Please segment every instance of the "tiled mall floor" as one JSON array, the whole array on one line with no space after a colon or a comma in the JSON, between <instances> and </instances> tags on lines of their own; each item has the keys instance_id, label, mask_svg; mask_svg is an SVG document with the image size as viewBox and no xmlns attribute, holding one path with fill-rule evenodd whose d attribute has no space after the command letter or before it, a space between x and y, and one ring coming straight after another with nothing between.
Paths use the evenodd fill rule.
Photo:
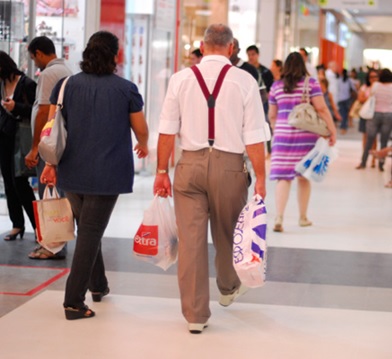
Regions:
<instances>
[{"instance_id":1,"label":"tiled mall floor","mask_svg":"<svg viewBox=\"0 0 392 359\"><path fill-rule=\"evenodd\" d=\"M275 359L391 359L392 307L392 190L383 187L387 175L371 168L361 171L355 170L360 154L360 141L353 128L350 134L338 140L339 158L332 165L325 182L313 185L309 217L315 223L311 228L298 227L295 186L293 187L284 223L285 233L268 232L269 257L268 282L264 287L250 291L229 308L220 307L217 302L219 294L214 283L215 270L211 267L211 304L212 314L209 327L199 336L188 334L185 321L181 317L175 265L166 272L132 258L132 238L140 223L143 211L152 199L152 177L136 176L135 193L120 198L106 233L103 245L111 292L102 303L92 303L89 296L87 302L98 314L91 320L71 322L65 321L62 306L64 284L75 244L70 242L67 260L53 261L35 261L27 259L27 254L34 246L34 238L30 227L24 239L11 242L0 241L0 355L1 359L48 358L159 358L166 359L205 358L238 358L255 357ZM269 211L269 224L273 224L274 210L274 183L268 181L267 207ZM10 227L8 216L0 216L0 232L5 233ZM214 254L211 246L211 263Z\"/></svg>"}]
</instances>

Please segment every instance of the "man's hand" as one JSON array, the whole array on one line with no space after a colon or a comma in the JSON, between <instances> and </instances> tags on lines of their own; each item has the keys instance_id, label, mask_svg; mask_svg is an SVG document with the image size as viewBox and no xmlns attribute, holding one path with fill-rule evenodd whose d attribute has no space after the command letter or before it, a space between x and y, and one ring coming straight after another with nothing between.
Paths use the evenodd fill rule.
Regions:
<instances>
[{"instance_id":1,"label":"man's hand","mask_svg":"<svg viewBox=\"0 0 392 359\"><path fill-rule=\"evenodd\" d=\"M25 163L28 168L33 168L37 166L39 161L38 149L31 149L29 153L25 156Z\"/></svg>"},{"instance_id":2,"label":"man's hand","mask_svg":"<svg viewBox=\"0 0 392 359\"><path fill-rule=\"evenodd\" d=\"M171 183L169 175L167 173L165 174L157 174L155 180L153 190L155 195L157 194L158 196L163 197L172 196Z\"/></svg>"},{"instance_id":3,"label":"man's hand","mask_svg":"<svg viewBox=\"0 0 392 359\"><path fill-rule=\"evenodd\" d=\"M261 199L265 200L266 194L266 190L265 181L263 180L257 180L256 178L256 181L254 189L254 195L258 194L263 198Z\"/></svg>"}]
</instances>

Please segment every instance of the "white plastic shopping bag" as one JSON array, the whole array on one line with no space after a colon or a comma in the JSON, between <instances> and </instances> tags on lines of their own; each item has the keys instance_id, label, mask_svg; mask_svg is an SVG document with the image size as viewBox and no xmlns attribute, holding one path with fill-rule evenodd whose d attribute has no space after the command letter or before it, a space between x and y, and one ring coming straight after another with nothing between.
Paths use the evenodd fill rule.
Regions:
<instances>
[{"instance_id":1,"label":"white plastic shopping bag","mask_svg":"<svg viewBox=\"0 0 392 359\"><path fill-rule=\"evenodd\" d=\"M133 248L133 252L136 257L142 260L153 264L165 270L177 261L178 247L178 238L174 210L170 203L169 198L163 198L155 196L150 206L144 213L143 220L134 238Z\"/></svg>"},{"instance_id":2,"label":"white plastic shopping bag","mask_svg":"<svg viewBox=\"0 0 392 359\"><path fill-rule=\"evenodd\" d=\"M298 162L295 168L296 172L300 173L304 177L310 180L313 180L317 182L320 182L324 179L328 169L329 164L337 157L337 150L333 147L329 146L328 140L327 140L322 137L320 137L317 141L313 149L308 152L300 162Z\"/></svg>"},{"instance_id":3,"label":"white plastic shopping bag","mask_svg":"<svg viewBox=\"0 0 392 359\"><path fill-rule=\"evenodd\" d=\"M246 205L240 213L234 232L233 239L233 264L241 283L250 288L254 288L263 286L265 282L267 253L266 235L267 225L267 214L265 205L261 196L255 195Z\"/></svg>"},{"instance_id":4,"label":"white plastic shopping bag","mask_svg":"<svg viewBox=\"0 0 392 359\"><path fill-rule=\"evenodd\" d=\"M52 187L46 186L42 200L33 201L34 214L36 225L37 240L40 245L53 253L56 253L60 251L68 241L75 239L75 229L73 213L71 206L67 198L60 198L56 187Z\"/></svg>"}]
</instances>

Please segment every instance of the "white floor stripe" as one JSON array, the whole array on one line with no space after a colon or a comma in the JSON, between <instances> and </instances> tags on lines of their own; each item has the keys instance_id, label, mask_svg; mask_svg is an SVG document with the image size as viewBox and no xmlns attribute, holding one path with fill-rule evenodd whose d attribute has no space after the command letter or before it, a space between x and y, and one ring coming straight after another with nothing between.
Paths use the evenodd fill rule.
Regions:
<instances>
[{"instance_id":1,"label":"white floor stripe","mask_svg":"<svg viewBox=\"0 0 392 359\"><path fill-rule=\"evenodd\" d=\"M390 343L390 329L392 325L392 313L352 311L348 310L321 309L235 303L231 308L222 308L215 302L211 303L212 316L209 327L200 335L192 335L187 332L186 324L180 313L180 304L178 299L169 299L110 295L101 303L88 303L97 313L96 317L88 320L66 321L61 307L63 291L47 291L0 319L0 343L1 359L41 359L52 358L61 359L142 358L179 359L252 358L256 357L274 359L360 359L364 358L390 359L392 355L392 347Z\"/></svg>"}]
</instances>

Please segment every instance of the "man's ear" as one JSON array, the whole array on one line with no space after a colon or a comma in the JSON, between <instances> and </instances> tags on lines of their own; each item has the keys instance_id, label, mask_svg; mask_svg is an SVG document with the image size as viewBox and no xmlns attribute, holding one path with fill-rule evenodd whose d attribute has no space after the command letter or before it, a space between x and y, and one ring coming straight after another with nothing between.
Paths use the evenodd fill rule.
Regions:
<instances>
[{"instance_id":1,"label":"man's ear","mask_svg":"<svg viewBox=\"0 0 392 359\"><path fill-rule=\"evenodd\" d=\"M231 43L230 44L228 47L228 56L231 57L233 53L234 45L235 44Z\"/></svg>"},{"instance_id":2,"label":"man's ear","mask_svg":"<svg viewBox=\"0 0 392 359\"><path fill-rule=\"evenodd\" d=\"M200 47L200 51L204 56L204 50L205 50L204 46L204 42L202 41L201 40Z\"/></svg>"}]
</instances>

